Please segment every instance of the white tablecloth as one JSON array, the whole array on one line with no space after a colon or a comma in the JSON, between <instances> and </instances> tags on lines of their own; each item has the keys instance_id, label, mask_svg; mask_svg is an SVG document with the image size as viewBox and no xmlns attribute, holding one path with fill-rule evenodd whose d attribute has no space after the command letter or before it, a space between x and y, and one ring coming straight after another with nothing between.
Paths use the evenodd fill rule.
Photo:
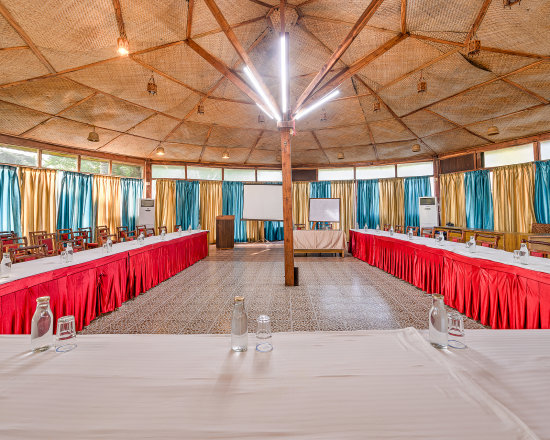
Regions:
<instances>
[{"instance_id":1,"label":"white tablecloth","mask_svg":"<svg viewBox=\"0 0 550 440\"><path fill-rule=\"evenodd\" d=\"M412 242L418 244L424 245L429 247L442 249L472 258L484 259L492 261L541 272L550 273L550 259L535 257L527 257L527 265L515 262L513 258L513 253L505 251L501 249L496 249L480 246L476 246L475 252L469 252L464 243L459 243L450 241L446 241L441 245L437 244L435 239L423 237L414 236ZM385 231L353 229L354 232L390 237L389 232ZM407 235L394 233L391 238L405 241L409 241Z\"/></svg>"},{"instance_id":2,"label":"white tablecloth","mask_svg":"<svg viewBox=\"0 0 550 440\"><path fill-rule=\"evenodd\" d=\"M74 439L78 438L231 439L381 439L385 438L452 439L517 439L550 438L550 420L547 413L550 396L550 331L468 331L470 349L445 353L432 348L415 329L330 333L276 333L273 338L274 350L270 353L257 353L250 348L247 353L234 353L229 350L229 337L224 335L111 335L79 336L77 350L61 354L52 352L28 354L29 338L21 336L0 336L0 400L0 438L34 439L39 438Z\"/></svg>"},{"instance_id":3,"label":"white tablecloth","mask_svg":"<svg viewBox=\"0 0 550 440\"><path fill-rule=\"evenodd\" d=\"M344 250L346 246L346 241L344 232L340 230L294 230L293 232L294 250Z\"/></svg>"},{"instance_id":4,"label":"white tablecloth","mask_svg":"<svg viewBox=\"0 0 550 440\"><path fill-rule=\"evenodd\" d=\"M106 256L102 248L98 248L74 253L74 259L72 263L62 264L60 256L55 256L14 264L9 278L0 278L0 284L54 270L91 261ZM109 255L126 252L139 246L136 240L113 244L112 251ZM152 236L144 239L144 246L156 243L161 242L161 236ZM165 234L165 241L173 240L181 237L178 232ZM182 236L193 235L202 231L194 231L190 232L184 231Z\"/></svg>"}]
</instances>

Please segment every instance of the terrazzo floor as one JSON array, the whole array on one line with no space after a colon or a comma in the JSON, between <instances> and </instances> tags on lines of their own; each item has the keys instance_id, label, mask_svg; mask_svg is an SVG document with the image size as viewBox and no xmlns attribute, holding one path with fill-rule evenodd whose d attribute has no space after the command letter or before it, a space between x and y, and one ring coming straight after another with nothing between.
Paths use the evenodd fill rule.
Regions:
<instances>
[{"instance_id":1,"label":"terrazzo floor","mask_svg":"<svg viewBox=\"0 0 550 440\"><path fill-rule=\"evenodd\" d=\"M420 329L427 328L431 296L403 281L348 255L344 258L333 256L297 256L294 261L299 268L300 285L296 287L284 287L282 244L239 244L232 250L217 250L212 245L208 257L136 298L125 303L118 309L95 320L82 330L81 334L112 333L229 333L230 329L233 297L243 295L249 319L249 331L255 331L255 320L260 313L271 316L273 331L327 331L373 329L393 329L411 326ZM465 328L485 328L482 324L465 317Z\"/></svg>"}]
</instances>

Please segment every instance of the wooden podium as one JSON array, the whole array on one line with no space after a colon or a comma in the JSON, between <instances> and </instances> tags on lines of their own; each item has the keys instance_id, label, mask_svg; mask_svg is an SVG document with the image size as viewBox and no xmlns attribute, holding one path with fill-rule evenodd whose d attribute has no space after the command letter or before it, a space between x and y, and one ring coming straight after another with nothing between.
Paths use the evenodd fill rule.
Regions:
<instances>
[{"instance_id":1,"label":"wooden podium","mask_svg":"<svg viewBox=\"0 0 550 440\"><path fill-rule=\"evenodd\" d=\"M230 249L234 248L234 215L225 215L223 216L216 216L216 247L220 249Z\"/></svg>"}]
</instances>

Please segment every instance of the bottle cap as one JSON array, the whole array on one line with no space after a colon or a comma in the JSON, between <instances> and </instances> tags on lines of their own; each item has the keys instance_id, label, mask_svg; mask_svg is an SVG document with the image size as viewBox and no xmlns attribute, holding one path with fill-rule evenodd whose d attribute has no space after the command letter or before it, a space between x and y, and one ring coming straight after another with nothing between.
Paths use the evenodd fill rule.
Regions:
<instances>
[{"instance_id":1,"label":"bottle cap","mask_svg":"<svg viewBox=\"0 0 550 440\"><path fill-rule=\"evenodd\" d=\"M48 302L50 301L50 297L48 296L43 296L38 298L37 297L36 302L40 304L41 303Z\"/></svg>"},{"instance_id":2,"label":"bottle cap","mask_svg":"<svg viewBox=\"0 0 550 440\"><path fill-rule=\"evenodd\" d=\"M243 301L244 301L244 297L240 296L235 296L234 300L236 301L234 302Z\"/></svg>"}]
</instances>

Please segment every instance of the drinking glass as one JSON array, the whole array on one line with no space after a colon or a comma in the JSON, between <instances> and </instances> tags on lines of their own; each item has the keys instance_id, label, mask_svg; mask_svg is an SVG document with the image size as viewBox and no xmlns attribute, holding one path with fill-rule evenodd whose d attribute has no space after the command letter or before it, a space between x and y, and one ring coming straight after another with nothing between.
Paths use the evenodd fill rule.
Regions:
<instances>
[{"instance_id":1,"label":"drinking glass","mask_svg":"<svg viewBox=\"0 0 550 440\"><path fill-rule=\"evenodd\" d=\"M443 245L444 243L444 237L442 233L440 232L436 237L436 241L438 245Z\"/></svg>"},{"instance_id":2,"label":"drinking glass","mask_svg":"<svg viewBox=\"0 0 550 440\"><path fill-rule=\"evenodd\" d=\"M448 315L448 331L449 337L448 346L457 349L463 349L467 347L464 342L465 338L464 323L463 316L457 312L453 312Z\"/></svg>"},{"instance_id":3,"label":"drinking glass","mask_svg":"<svg viewBox=\"0 0 550 440\"><path fill-rule=\"evenodd\" d=\"M56 350L58 352L67 352L73 350L77 346L76 342L75 319L73 315L67 315L69 316L64 316L58 319L57 324L57 328L55 344Z\"/></svg>"},{"instance_id":4,"label":"drinking glass","mask_svg":"<svg viewBox=\"0 0 550 440\"><path fill-rule=\"evenodd\" d=\"M66 250L64 250L60 252L60 260L62 264L64 264L68 263L68 255Z\"/></svg>"},{"instance_id":5,"label":"drinking glass","mask_svg":"<svg viewBox=\"0 0 550 440\"><path fill-rule=\"evenodd\" d=\"M521 251L519 250L514 250L513 253L513 257L514 263L519 263L521 255L520 254Z\"/></svg>"},{"instance_id":6,"label":"drinking glass","mask_svg":"<svg viewBox=\"0 0 550 440\"><path fill-rule=\"evenodd\" d=\"M257 319L256 344L256 350L260 352L269 352L273 350L273 347L271 341L272 336L271 331L270 317L266 315L260 315Z\"/></svg>"},{"instance_id":7,"label":"drinking glass","mask_svg":"<svg viewBox=\"0 0 550 440\"><path fill-rule=\"evenodd\" d=\"M103 254L108 254L109 250L108 248L108 244L106 242L105 245L104 243L102 247L103 249Z\"/></svg>"}]
</instances>

